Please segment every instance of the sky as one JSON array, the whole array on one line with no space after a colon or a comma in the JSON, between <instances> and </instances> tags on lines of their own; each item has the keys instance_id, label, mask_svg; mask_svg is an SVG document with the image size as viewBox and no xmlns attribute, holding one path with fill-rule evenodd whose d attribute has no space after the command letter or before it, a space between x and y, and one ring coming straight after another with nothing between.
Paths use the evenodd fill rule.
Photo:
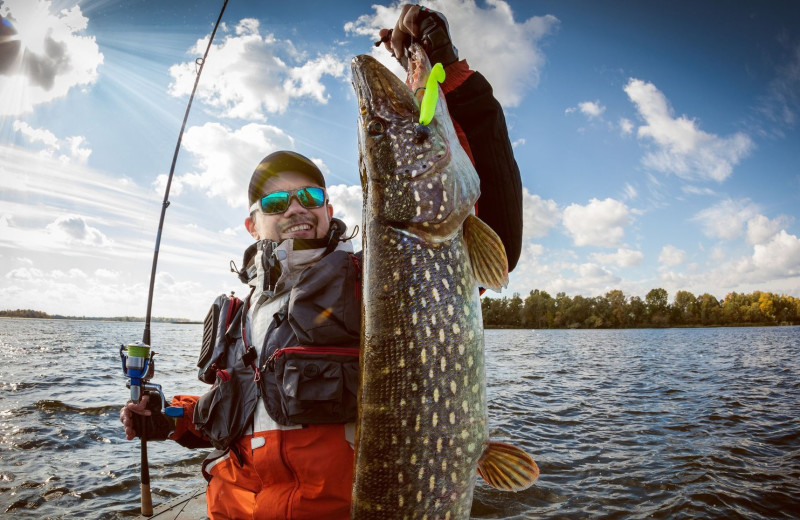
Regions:
<instances>
[{"instance_id":1,"label":"sky","mask_svg":"<svg viewBox=\"0 0 800 520\"><path fill-rule=\"evenodd\" d=\"M800 297L800 6L794 1L610 1L432 0L423 4L446 14L460 57L486 76L504 110L524 189L523 253L506 289L489 297L525 296L533 289L591 297L619 288L628 296L644 296L653 288L714 295L761 290ZM74 316L144 316L164 187L197 68L223 0L0 0L0 309L29 309ZM373 45L380 28L394 26L401 4L346 1L279 2L230 0L202 73L176 165L161 242L153 315L201 320L216 295L245 289L229 269L252 241L243 224L247 214L246 185L257 162L272 151L291 148L313 159L325 173L335 214L352 228L361 222L356 101L350 80L350 61L356 54L371 54L402 74L386 51Z\"/></svg>"}]
</instances>

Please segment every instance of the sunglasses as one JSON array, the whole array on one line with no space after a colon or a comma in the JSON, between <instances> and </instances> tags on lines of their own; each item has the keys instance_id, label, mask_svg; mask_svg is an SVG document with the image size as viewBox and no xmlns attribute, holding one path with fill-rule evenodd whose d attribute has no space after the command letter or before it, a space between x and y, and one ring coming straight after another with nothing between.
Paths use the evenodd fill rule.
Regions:
<instances>
[{"instance_id":1,"label":"sunglasses","mask_svg":"<svg viewBox=\"0 0 800 520\"><path fill-rule=\"evenodd\" d=\"M292 198L296 198L303 207L307 209L312 209L321 207L325 202L325 189L320 187L310 186L294 190L278 191L273 192L266 195L254 203L250 208L251 213L259 209L266 214L277 214L284 213L288 208Z\"/></svg>"}]
</instances>

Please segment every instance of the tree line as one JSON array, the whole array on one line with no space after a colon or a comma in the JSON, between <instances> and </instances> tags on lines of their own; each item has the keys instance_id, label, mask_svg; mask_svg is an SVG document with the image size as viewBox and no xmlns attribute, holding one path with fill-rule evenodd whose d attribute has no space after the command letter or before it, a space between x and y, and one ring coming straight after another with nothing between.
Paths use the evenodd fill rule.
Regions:
<instances>
[{"instance_id":1,"label":"tree line","mask_svg":"<svg viewBox=\"0 0 800 520\"><path fill-rule=\"evenodd\" d=\"M578 295L571 297L560 291L555 297L544 291L534 290L524 299L517 292L510 298L495 299L484 296L481 302L485 328L522 328L545 329L576 328L632 328L700 326L777 325L800 325L800 299L790 296L758 291L748 294L732 292L720 300L708 293L697 296L687 291L677 291L671 304L667 291L660 287L649 291L644 299L637 296L627 296L620 290L609 291L604 296L586 297Z\"/></svg>"},{"instance_id":2,"label":"tree line","mask_svg":"<svg viewBox=\"0 0 800 520\"><path fill-rule=\"evenodd\" d=\"M76 316L50 315L44 312L30 309L17 309L15 310L0 310L0 317L19 318L56 319L81 320L106 321L139 322L145 322L145 317L122 316L116 317L98 317ZM181 318L152 317L151 322L188 324L203 323Z\"/></svg>"}]
</instances>

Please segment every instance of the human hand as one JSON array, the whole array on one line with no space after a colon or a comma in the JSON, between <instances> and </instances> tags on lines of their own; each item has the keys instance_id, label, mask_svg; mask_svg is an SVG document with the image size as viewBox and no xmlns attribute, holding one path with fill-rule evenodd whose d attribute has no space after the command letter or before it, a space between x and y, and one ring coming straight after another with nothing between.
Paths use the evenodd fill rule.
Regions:
<instances>
[{"instance_id":1,"label":"human hand","mask_svg":"<svg viewBox=\"0 0 800 520\"><path fill-rule=\"evenodd\" d=\"M407 69L406 49L413 39L420 41L432 64L439 62L446 66L458 60L458 53L451 41L448 23L443 14L437 12L418 5L405 4L402 8L394 29L381 29L379 33L381 39L376 44L384 43L384 47Z\"/></svg>"},{"instance_id":2,"label":"human hand","mask_svg":"<svg viewBox=\"0 0 800 520\"><path fill-rule=\"evenodd\" d=\"M176 420L166 415L162 408L161 395L156 392L146 392L138 403L129 402L120 412L120 419L124 426L127 440L131 440L135 437L140 437L145 431L147 440L158 441L167 439L176 428Z\"/></svg>"},{"instance_id":3,"label":"human hand","mask_svg":"<svg viewBox=\"0 0 800 520\"><path fill-rule=\"evenodd\" d=\"M124 427L127 440L132 440L137 436L137 432L135 428L133 415L136 414L142 416L151 416L152 412L147 409L149 399L149 395L145 394L138 403L130 401L120 411L120 420Z\"/></svg>"},{"instance_id":4,"label":"human hand","mask_svg":"<svg viewBox=\"0 0 800 520\"><path fill-rule=\"evenodd\" d=\"M393 29L381 29L379 35L386 49L393 54L396 59L400 60L404 57L407 44L411 37L417 38L420 36L419 27L417 20L420 10L420 5L405 4L401 9L401 13Z\"/></svg>"}]
</instances>

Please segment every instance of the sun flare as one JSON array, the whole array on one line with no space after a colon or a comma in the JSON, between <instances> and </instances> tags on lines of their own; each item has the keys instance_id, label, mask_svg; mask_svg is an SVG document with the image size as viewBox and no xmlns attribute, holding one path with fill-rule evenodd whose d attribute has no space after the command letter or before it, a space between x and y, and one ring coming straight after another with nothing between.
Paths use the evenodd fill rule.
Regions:
<instances>
[{"instance_id":1,"label":"sun flare","mask_svg":"<svg viewBox=\"0 0 800 520\"><path fill-rule=\"evenodd\" d=\"M16 13L13 19L4 18L3 23L12 27L17 32L8 39L19 41L21 45L20 52L27 50L35 54L41 55L45 53L47 37L51 34L52 28L45 24L41 23L49 14L47 5L37 2L29 5L29 9Z\"/></svg>"}]
</instances>

